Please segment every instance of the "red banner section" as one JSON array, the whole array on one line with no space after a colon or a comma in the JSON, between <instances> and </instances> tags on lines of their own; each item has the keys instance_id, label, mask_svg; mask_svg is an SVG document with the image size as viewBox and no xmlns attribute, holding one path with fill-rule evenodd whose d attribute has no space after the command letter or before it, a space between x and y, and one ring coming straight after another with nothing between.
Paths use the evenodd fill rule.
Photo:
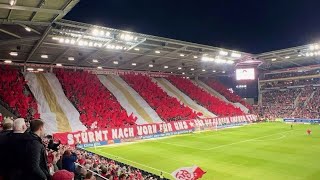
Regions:
<instances>
[{"instance_id":1,"label":"red banner section","mask_svg":"<svg viewBox=\"0 0 320 180\"><path fill-rule=\"evenodd\" d=\"M85 144L99 142L109 142L117 140L125 141L127 139L144 139L153 135L157 134L172 135L176 132L191 132L187 130L193 130L196 128L221 128L222 126L235 125L242 123L246 123L254 121L258 118L254 115L242 115L244 116L225 117L221 117L201 119L181 121L174 121L166 123L149 124L129 126L127 127L111 128L105 129L81 131L75 132L57 133L53 134L54 138L61 140L61 144L67 144L71 145L80 144Z\"/></svg>"}]
</instances>

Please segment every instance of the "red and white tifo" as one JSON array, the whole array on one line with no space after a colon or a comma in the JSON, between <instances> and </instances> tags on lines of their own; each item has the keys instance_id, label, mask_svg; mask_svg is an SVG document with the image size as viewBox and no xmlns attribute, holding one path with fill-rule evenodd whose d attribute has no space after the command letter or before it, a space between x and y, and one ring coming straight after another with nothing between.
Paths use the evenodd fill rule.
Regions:
<instances>
[{"instance_id":1,"label":"red and white tifo","mask_svg":"<svg viewBox=\"0 0 320 180\"><path fill-rule=\"evenodd\" d=\"M190 167L183 167L178 169L171 173L172 176L177 180L196 180L201 178L206 172L201 169L201 168L197 166L194 166Z\"/></svg>"}]
</instances>

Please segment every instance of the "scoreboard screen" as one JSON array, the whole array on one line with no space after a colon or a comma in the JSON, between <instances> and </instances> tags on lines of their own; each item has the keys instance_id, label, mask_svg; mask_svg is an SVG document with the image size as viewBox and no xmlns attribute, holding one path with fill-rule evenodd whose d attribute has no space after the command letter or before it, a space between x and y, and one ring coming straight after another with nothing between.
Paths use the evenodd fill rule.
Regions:
<instances>
[{"instance_id":1,"label":"scoreboard screen","mask_svg":"<svg viewBox=\"0 0 320 180\"><path fill-rule=\"evenodd\" d=\"M245 68L243 69L236 69L236 80L254 80L255 78L255 72L254 68Z\"/></svg>"}]
</instances>

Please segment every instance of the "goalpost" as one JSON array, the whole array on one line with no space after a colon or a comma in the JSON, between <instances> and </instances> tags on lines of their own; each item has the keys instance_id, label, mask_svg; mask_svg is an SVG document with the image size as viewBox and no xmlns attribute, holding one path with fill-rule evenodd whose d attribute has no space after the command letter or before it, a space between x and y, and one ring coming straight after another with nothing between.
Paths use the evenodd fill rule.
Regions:
<instances>
[{"instance_id":1,"label":"goalpost","mask_svg":"<svg viewBox=\"0 0 320 180\"><path fill-rule=\"evenodd\" d=\"M214 130L217 131L218 129L218 121L216 120L211 124L195 124L194 133L200 133L206 131L210 131Z\"/></svg>"}]
</instances>

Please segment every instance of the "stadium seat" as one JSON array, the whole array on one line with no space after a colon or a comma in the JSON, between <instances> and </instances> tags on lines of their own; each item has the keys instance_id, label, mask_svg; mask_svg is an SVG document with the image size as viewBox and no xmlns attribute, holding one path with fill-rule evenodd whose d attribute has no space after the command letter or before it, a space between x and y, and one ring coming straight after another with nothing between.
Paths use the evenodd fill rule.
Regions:
<instances>
[{"instance_id":1,"label":"stadium seat","mask_svg":"<svg viewBox=\"0 0 320 180\"><path fill-rule=\"evenodd\" d=\"M128 115L125 109L124 110L116 99L100 82L96 75L89 73L85 71L77 71L77 72L61 70L57 70L56 75L62 85L64 90L67 97L74 105L80 113L80 120L89 128L97 128L118 127L135 124L136 119L132 114Z\"/></svg>"},{"instance_id":2,"label":"stadium seat","mask_svg":"<svg viewBox=\"0 0 320 180\"><path fill-rule=\"evenodd\" d=\"M18 113L18 116L23 118L30 119L36 119L40 118L40 116L38 112L37 104L33 96L26 86L26 82L23 75L16 69L11 69L8 67L3 67L1 68L0 69L0 98L3 102L7 104L10 109L14 112Z\"/></svg>"},{"instance_id":3,"label":"stadium seat","mask_svg":"<svg viewBox=\"0 0 320 180\"><path fill-rule=\"evenodd\" d=\"M251 111L252 110L252 106L247 103L243 100L242 101L241 97L234 93L231 93L224 85L217 81L212 79L208 79L203 81L210 87L225 97L225 98L234 103L236 103L236 102L240 103L246 107Z\"/></svg>"},{"instance_id":4,"label":"stadium seat","mask_svg":"<svg viewBox=\"0 0 320 180\"><path fill-rule=\"evenodd\" d=\"M138 92L141 97L145 99L148 103L157 113L163 120L167 121L184 120L197 118L199 114L198 115L190 108L186 106L173 97L168 96L168 94L163 91L158 85L151 80L148 76L142 75L128 74L121 76L134 90Z\"/></svg>"},{"instance_id":5,"label":"stadium seat","mask_svg":"<svg viewBox=\"0 0 320 180\"><path fill-rule=\"evenodd\" d=\"M230 104L228 104L213 96L194 84L188 79L186 79L181 77L173 76L166 78L174 85L198 103L206 108L213 113L219 116L228 116L237 115L241 115L244 113L239 109L241 108L237 108Z\"/></svg>"}]
</instances>

